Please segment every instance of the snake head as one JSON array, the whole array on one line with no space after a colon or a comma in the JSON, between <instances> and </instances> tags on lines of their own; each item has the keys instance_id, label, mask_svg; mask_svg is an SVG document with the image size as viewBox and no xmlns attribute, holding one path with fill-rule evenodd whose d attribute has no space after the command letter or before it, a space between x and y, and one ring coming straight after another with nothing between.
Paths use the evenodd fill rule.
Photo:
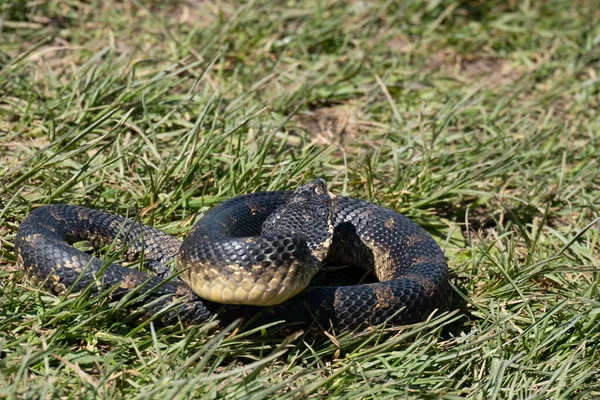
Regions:
<instances>
[{"instance_id":1,"label":"snake head","mask_svg":"<svg viewBox=\"0 0 600 400\"><path fill-rule=\"evenodd\" d=\"M262 234L279 233L292 233L305 239L310 251L318 263L322 262L327 254L333 235L333 218L337 205L336 197L328 190L326 182L319 178L296 189L285 203L276 209L264 222L262 228Z\"/></svg>"}]
</instances>

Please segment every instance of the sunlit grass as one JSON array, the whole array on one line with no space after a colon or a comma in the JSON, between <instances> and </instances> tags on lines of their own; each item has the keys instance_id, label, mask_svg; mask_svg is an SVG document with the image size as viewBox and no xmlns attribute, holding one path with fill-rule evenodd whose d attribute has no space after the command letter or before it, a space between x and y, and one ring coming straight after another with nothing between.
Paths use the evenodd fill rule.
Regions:
<instances>
[{"instance_id":1,"label":"sunlit grass","mask_svg":"<svg viewBox=\"0 0 600 400\"><path fill-rule=\"evenodd\" d=\"M599 210L600 86L600 9L589 1L508 2L448 1L426 2L178 2L4 2L0 10L0 398L262 398L270 396L280 398L600 398ZM325 177L334 192L373 201L402 212L429 230L445 251L453 274L454 310L412 327L382 327L357 334L313 335L283 331L279 323L253 330L232 326L216 331L213 323L189 328L136 322L107 297L53 296L24 280L14 261L14 238L21 220L36 205L61 202L88 206L138 218L182 238L201 214L226 198L258 190L290 189L317 176Z\"/></svg>"}]
</instances>

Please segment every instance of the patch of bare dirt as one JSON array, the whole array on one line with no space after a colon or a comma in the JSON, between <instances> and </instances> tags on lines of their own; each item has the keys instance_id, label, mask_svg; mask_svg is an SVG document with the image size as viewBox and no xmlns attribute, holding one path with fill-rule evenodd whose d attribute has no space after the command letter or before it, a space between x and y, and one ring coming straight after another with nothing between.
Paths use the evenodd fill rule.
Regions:
<instances>
[{"instance_id":1,"label":"patch of bare dirt","mask_svg":"<svg viewBox=\"0 0 600 400\"><path fill-rule=\"evenodd\" d=\"M49 140L46 136L32 137L26 134L13 134L0 141L0 168L4 168L7 170L14 167L24 160L34 152L49 144ZM2 124L0 124L0 134L13 131L9 123L4 129ZM34 125L37 125L38 121L34 121Z\"/></svg>"},{"instance_id":2,"label":"patch of bare dirt","mask_svg":"<svg viewBox=\"0 0 600 400\"><path fill-rule=\"evenodd\" d=\"M296 116L296 121L309 132L312 140L317 143L328 145L344 146L352 142L356 141L362 132L366 131L367 127L357 118L357 111L348 105L342 105L338 106L330 106L316 109Z\"/></svg>"},{"instance_id":3,"label":"patch of bare dirt","mask_svg":"<svg viewBox=\"0 0 600 400\"><path fill-rule=\"evenodd\" d=\"M485 55L472 55L466 56L457 54L451 50L445 50L437 53L430 57L427 64L427 69L432 72L436 71L440 71L462 81L471 81L476 80L481 84L485 86L490 86L507 85L518 79L521 75L521 71L517 68L513 67L507 60L497 57Z\"/></svg>"},{"instance_id":4,"label":"patch of bare dirt","mask_svg":"<svg viewBox=\"0 0 600 400\"><path fill-rule=\"evenodd\" d=\"M184 24L206 28L214 22L215 16L220 15L229 15L235 13L235 6L226 2L210 2L202 0L184 0L171 3L171 5L161 16L179 24Z\"/></svg>"},{"instance_id":5,"label":"patch of bare dirt","mask_svg":"<svg viewBox=\"0 0 600 400\"><path fill-rule=\"evenodd\" d=\"M386 41L387 48L395 53L405 54L409 53L415 49L415 45L405 34L399 33L391 37Z\"/></svg>"}]
</instances>

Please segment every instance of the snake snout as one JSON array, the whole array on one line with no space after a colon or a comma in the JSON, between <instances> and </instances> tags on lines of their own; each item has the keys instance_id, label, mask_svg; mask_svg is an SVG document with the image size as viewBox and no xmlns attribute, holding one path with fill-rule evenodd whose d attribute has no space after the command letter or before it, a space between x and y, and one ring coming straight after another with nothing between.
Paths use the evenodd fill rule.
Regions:
<instances>
[{"instance_id":1,"label":"snake snout","mask_svg":"<svg viewBox=\"0 0 600 400\"><path fill-rule=\"evenodd\" d=\"M328 189L325 181L319 178L298 188L285 203L275 210L266 220L263 225L262 234L279 233L284 232L294 234L306 239L308 247L311 253L311 262L315 265L321 263L327 254L333 235L333 217L336 207L336 197Z\"/></svg>"}]
</instances>

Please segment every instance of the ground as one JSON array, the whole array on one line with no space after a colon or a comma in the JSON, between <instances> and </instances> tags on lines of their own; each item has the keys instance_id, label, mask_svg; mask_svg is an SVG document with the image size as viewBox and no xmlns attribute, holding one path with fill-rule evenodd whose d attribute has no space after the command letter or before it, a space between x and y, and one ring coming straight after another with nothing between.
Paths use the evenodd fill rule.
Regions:
<instances>
[{"instance_id":1,"label":"ground","mask_svg":"<svg viewBox=\"0 0 600 400\"><path fill-rule=\"evenodd\" d=\"M600 398L600 224L600 110L600 3L590 0L517 1L513 0L353 1L115 1L4 1L0 6L0 398L305 398L540 398ZM444 249L453 275L454 309L416 326L380 328L358 334L331 333L317 337L293 333L285 339L274 334L275 326L252 331L232 327L216 332L211 325L161 327L117 318L123 305L79 295L52 296L25 279L15 263L14 240L20 221L37 205L64 202L140 216L146 222L182 238L201 214L225 198L257 190L290 189L320 175L334 192L370 200L401 212L425 227Z\"/></svg>"}]
</instances>

